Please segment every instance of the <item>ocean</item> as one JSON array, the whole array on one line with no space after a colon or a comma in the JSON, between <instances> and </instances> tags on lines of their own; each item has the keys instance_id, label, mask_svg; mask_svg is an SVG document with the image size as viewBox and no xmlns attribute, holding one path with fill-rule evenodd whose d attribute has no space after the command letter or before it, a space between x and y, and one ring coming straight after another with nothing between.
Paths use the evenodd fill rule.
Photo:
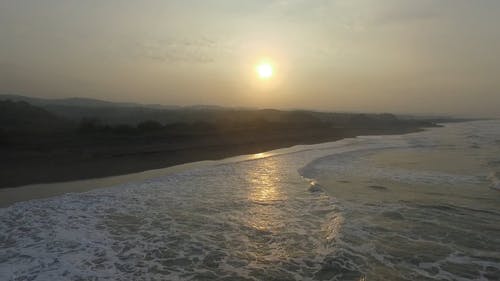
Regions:
<instances>
[{"instance_id":1,"label":"ocean","mask_svg":"<svg viewBox=\"0 0 500 281\"><path fill-rule=\"evenodd\" d=\"M404 135L358 137L324 144L306 145L217 161L176 172L81 193L71 193L59 196L16 203L0 210L0 280L357 280L500 280L500 120L445 124L441 127Z\"/></svg>"}]
</instances>

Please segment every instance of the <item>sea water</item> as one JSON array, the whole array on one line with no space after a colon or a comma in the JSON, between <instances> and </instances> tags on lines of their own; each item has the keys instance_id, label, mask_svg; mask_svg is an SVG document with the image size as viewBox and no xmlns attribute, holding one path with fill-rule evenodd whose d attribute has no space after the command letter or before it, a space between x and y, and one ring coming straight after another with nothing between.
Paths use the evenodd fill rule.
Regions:
<instances>
[{"instance_id":1,"label":"sea water","mask_svg":"<svg viewBox=\"0 0 500 281\"><path fill-rule=\"evenodd\" d=\"M17 203L0 211L0 280L500 280L500 194L499 187L500 157L500 121L477 121L451 124L417 133L395 136L361 137L317 145L301 146L245 157L239 157L172 174L91 191Z\"/></svg>"}]
</instances>

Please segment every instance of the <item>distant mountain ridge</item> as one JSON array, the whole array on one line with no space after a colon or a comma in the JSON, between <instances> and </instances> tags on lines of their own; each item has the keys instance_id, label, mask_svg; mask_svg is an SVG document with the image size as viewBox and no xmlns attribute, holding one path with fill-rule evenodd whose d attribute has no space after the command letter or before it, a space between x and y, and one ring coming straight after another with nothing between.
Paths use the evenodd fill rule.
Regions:
<instances>
[{"instance_id":1,"label":"distant mountain ridge","mask_svg":"<svg viewBox=\"0 0 500 281\"><path fill-rule=\"evenodd\" d=\"M15 95L0 95L0 101L22 102L41 109L55 116L66 120L72 123L78 123L84 120L94 119L104 124L114 125L125 124L134 126L145 121L154 121L164 125L168 124L181 123L191 124L201 122L215 124L225 127L245 126L241 124L263 124L267 122L301 126L305 124L319 124L324 123L337 128L369 128L389 126L406 126L410 123L418 123L418 120L404 120L390 113L375 114L322 112L303 110L253 109L243 108L232 108L208 105L200 105L183 107L177 106L149 105L134 103L113 102L94 99L82 98L47 99Z\"/></svg>"},{"instance_id":2,"label":"distant mountain ridge","mask_svg":"<svg viewBox=\"0 0 500 281\"><path fill-rule=\"evenodd\" d=\"M46 131L51 131L61 129L66 129L73 125L71 122L48 111L40 107L34 106L24 101L0 101L0 131L27 131L31 132Z\"/></svg>"},{"instance_id":3,"label":"distant mountain ridge","mask_svg":"<svg viewBox=\"0 0 500 281\"><path fill-rule=\"evenodd\" d=\"M22 101L27 102L33 105L40 106L54 105L65 106L90 107L141 107L161 109L178 109L182 107L178 106L172 105L148 104L144 104L128 102L114 102L101 100L97 99L76 97L55 99L47 98L29 97L29 96L6 94L0 94L0 100Z\"/></svg>"}]
</instances>

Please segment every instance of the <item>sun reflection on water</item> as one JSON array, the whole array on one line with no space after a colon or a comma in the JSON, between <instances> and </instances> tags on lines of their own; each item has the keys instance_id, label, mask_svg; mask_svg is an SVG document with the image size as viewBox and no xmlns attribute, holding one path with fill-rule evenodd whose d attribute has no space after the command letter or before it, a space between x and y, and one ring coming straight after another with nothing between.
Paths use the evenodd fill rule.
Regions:
<instances>
[{"instance_id":1,"label":"sun reflection on water","mask_svg":"<svg viewBox=\"0 0 500 281\"><path fill-rule=\"evenodd\" d=\"M267 264L272 261L295 258L302 258L312 250L319 255L325 255L331 252L329 245L335 241L343 224L343 218L340 214L332 213L333 209L332 202L326 194L311 192L307 191L307 184L301 177L293 177L290 173L289 163L278 157L263 157L253 162L245 171L244 178L247 188L245 192L246 206L243 216L248 241L245 246L248 251L254 252L257 261ZM313 210L317 209L318 213L312 214ZM302 205L305 201L312 204ZM322 237L317 239L311 237Z\"/></svg>"},{"instance_id":2,"label":"sun reflection on water","mask_svg":"<svg viewBox=\"0 0 500 281\"><path fill-rule=\"evenodd\" d=\"M251 159L259 159L264 158L269 156L271 154L264 152L260 153L258 153L251 155Z\"/></svg>"},{"instance_id":3,"label":"sun reflection on water","mask_svg":"<svg viewBox=\"0 0 500 281\"><path fill-rule=\"evenodd\" d=\"M261 162L252 169L251 168L246 176L247 182L251 185L248 194L248 200L252 203L248 211L248 225L256 230L268 232L276 232L284 226L283 219L284 215L278 206L282 201L288 199L282 187L282 176L279 170L279 163L276 159L268 158Z\"/></svg>"}]
</instances>

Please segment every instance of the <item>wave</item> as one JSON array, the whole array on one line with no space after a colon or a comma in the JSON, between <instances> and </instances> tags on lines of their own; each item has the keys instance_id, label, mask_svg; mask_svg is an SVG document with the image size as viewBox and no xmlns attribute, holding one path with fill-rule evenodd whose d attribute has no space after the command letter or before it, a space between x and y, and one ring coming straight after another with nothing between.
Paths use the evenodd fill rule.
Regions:
<instances>
[{"instance_id":1,"label":"wave","mask_svg":"<svg viewBox=\"0 0 500 281\"><path fill-rule=\"evenodd\" d=\"M500 190L500 172L492 172L488 178L489 179L491 183L490 187L497 190Z\"/></svg>"},{"instance_id":2,"label":"wave","mask_svg":"<svg viewBox=\"0 0 500 281\"><path fill-rule=\"evenodd\" d=\"M0 280L28 279L47 280L94 279L113 280L151 280L155 279L182 280L358 280L416 280L462 280L482 277L498 281L500 277L500 256L491 250L499 248L498 212L462 208L458 205L429 202L414 204L400 200L391 202L386 199L397 189L387 188L375 182L366 182L357 191L377 194L382 200L347 200L329 195L329 181L315 181L318 176L334 176L337 183L346 178L337 176L347 173L356 179L363 175L398 179L402 181L419 180L454 182L458 180L447 174L419 173L407 174L408 170L382 169L370 170L363 157L382 149L445 146L425 133L411 136L363 137L315 146L301 146L268 153L257 159L246 156L221 163L94 191L19 203L0 210ZM498 185L500 174L494 173L490 179ZM473 181L478 178L460 178Z\"/></svg>"},{"instance_id":3,"label":"wave","mask_svg":"<svg viewBox=\"0 0 500 281\"><path fill-rule=\"evenodd\" d=\"M310 280L315 272L319 271L325 255L330 252L328 241L338 236L343 224L342 215L335 201L323 192L310 192L306 190L307 183L296 173L296 169L312 159L314 152L309 151L301 154L288 154L251 161L224 164L185 171L160 177L88 192L68 194L63 196L17 203L0 211L0 280L74 280L79 279L124 280L265 280L270 276L277 280Z\"/></svg>"},{"instance_id":4,"label":"wave","mask_svg":"<svg viewBox=\"0 0 500 281\"><path fill-rule=\"evenodd\" d=\"M478 175L470 175L431 170L410 169L380 166L375 166L368 160L369 156L387 149L383 149L373 149L353 151L349 152L330 155L316 159L300 169L299 172L303 177L316 181L329 182L337 182L340 180L365 178L372 180L376 179L387 180L404 184L433 185L437 184L450 186L457 185L473 185L482 183L484 178Z\"/></svg>"}]
</instances>

